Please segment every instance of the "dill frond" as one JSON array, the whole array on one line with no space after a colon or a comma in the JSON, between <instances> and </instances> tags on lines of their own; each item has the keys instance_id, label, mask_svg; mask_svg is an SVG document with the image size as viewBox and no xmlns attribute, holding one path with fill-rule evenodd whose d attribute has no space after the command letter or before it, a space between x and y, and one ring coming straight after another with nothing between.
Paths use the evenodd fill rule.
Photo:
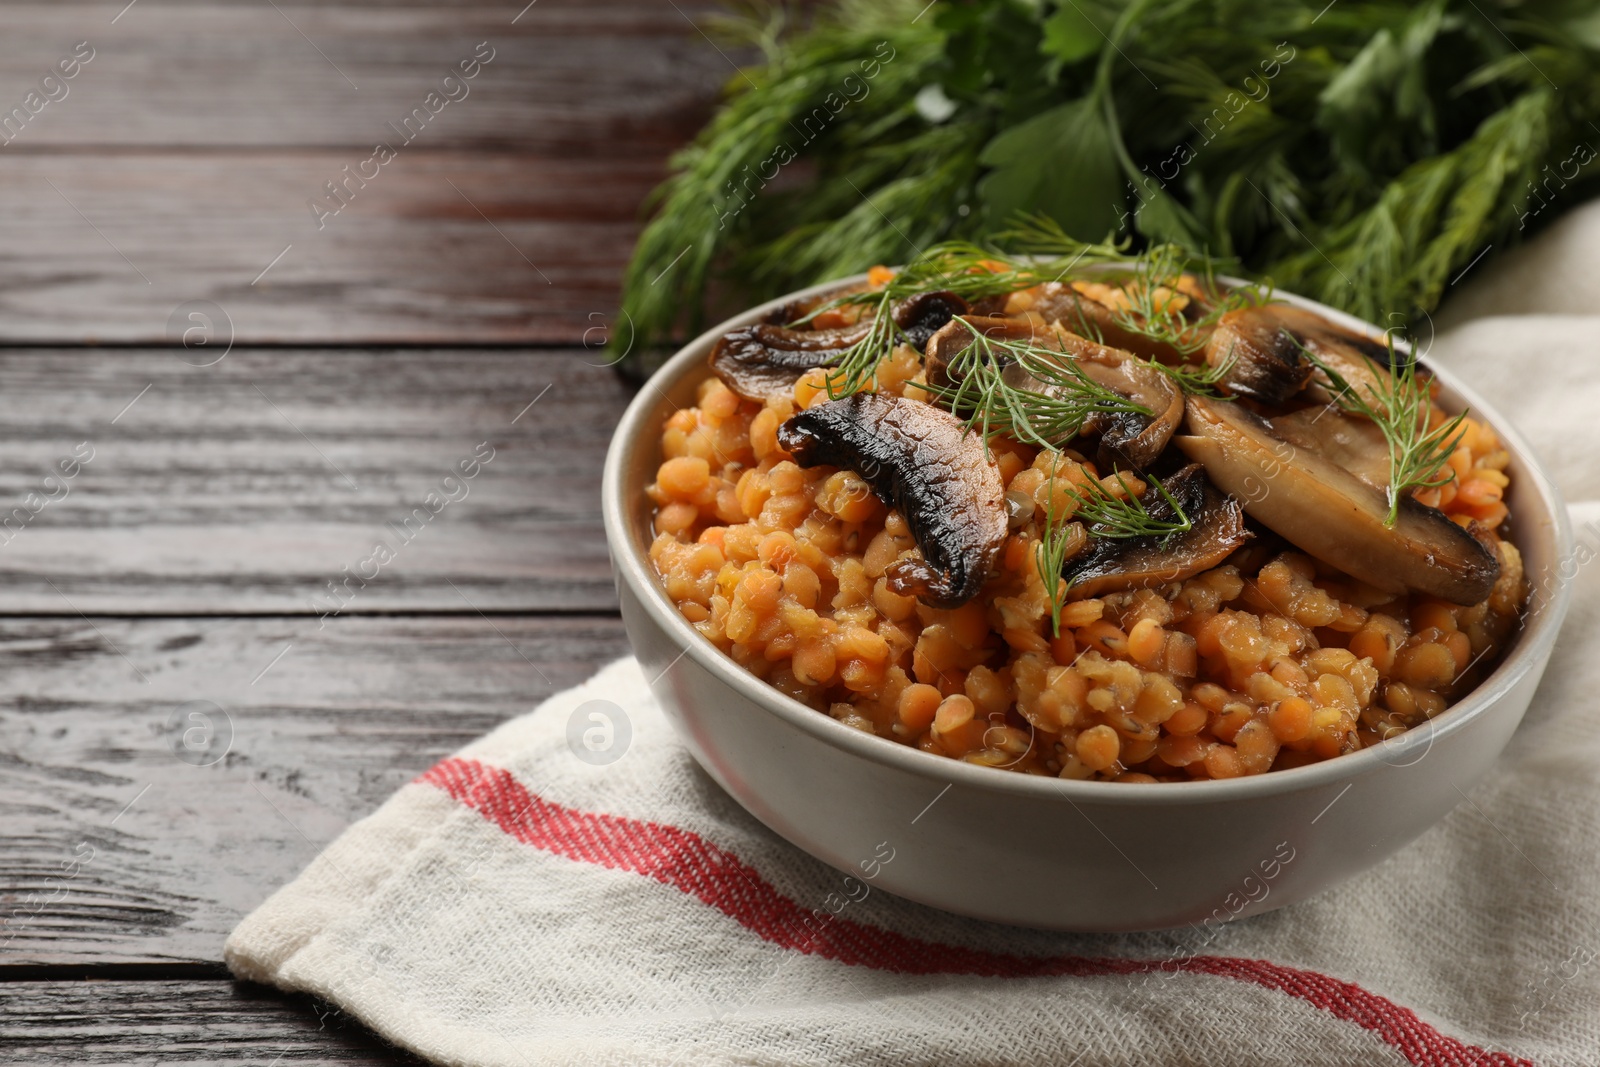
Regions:
<instances>
[{"instance_id":1,"label":"dill frond","mask_svg":"<svg viewBox=\"0 0 1600 1067\"><path fill-rule=\"evenodd\" d=\"M1160 244L1151 247L1133 260L1131 275L1122 285L1129 302L1129 308L1114 314L1115 322L1124 329L1166 345L1182 355L1191 355L1203 349L1211 327L1229 311L1263 302L1268 288L1260 283L1250 283L1221 292L1216 282L1214 260L1208 255L1197 258L1175 244ZM1184 314L1190 298L1180 293L1179 284L1185 273L1197 275L1204 281L1204 291L1220 295L1204 315L1192 319Z\"/></svg>"},{"instance_id":2,"label":"dill frond","mask_svg":"<svg viewBox=\"0 0 1600 1067\"><path fill-rule=\"evenodd\" d=\"M872 315L870 326L865 336L845 351L837 365L829 371L826 380L826 388L830 399L840 399L858 392L870 382L880 361L890 353L901 336L891 313L892 301L889 292L877 293L877 306Z\"/></svg>"},{"instance_id":3,"label":"dill frond","mask_svg":"<svg viewBox=\"0 0 1600 1067\"><path fill-rule=\"evenodd\" d=\"M1077 242L1062 235L1043 249L1036 243L1026 241L1023 248L1014 248L1007 239L1030 232L1049 235L1052 230L1031 219L1038 229L1005 231L987 245L961 240L944 242L915 257L888 283L887 291L897 298L938 290L951 291L969 300L1004 294L1068 277L1072 272L1103 264L1123 262L1129 258L1126 244Z\"/></svg>"},{"instance_id":4,"label":"dill frond","mask_svg":"<svg viewBox=\"0 0 1600 1067\"><path fill-rule=\"evenodd\" d=\"M750 250L815 217L801 211L776 221L766 211L774 195L768 180L805 158L838 158L857 130L892 117L898 125L880 132L876 146L854 154L868 157L928 132L906 112L906 101L933 77L932 68L942 60L945 35L932 17L913 21L922 5L910 0L837 3L806 26L792 20L787 27L761 15L735 22L725 20L719 28L762 50L766 62L746 68L729 81L725 101L697 139L670 159L670 176L650 199L656 213L639 238L623 280L622 313L633 328L610 342L613 358L623 358L625 341L635 349L634 361L681 330L698 331L704 322L706 287L730 260L739 260L748 275ZM899 213L914 234L927 231L918 219L942 217L946 204L924 195L897 204L887 204L882 186L895 175L893 159L856 172L857 193L839 181L832 200L841 215L855 208L882 232L894 232L863 195L892 216ZM781 249L788 272L767 271L760 280L768 291L792 289L819 260L790 247ZM894 246L857 242L856 260L830 271L832 277L908 253L898 236ZM827 107L830 95L863 82L863 62L878 63L869 91L845 111ZM974 132L963 145L952 145L941 127L943 166L975 156ZM813 253L815 234L799 243ZM938 166L931 158L919 176Z\"/></svg>"},{"instance_id":5,"label":"dill frond","mask_svg":"<svg viewBox=\"0 0 1600 1067\"><path fill-rule=\"evenodd\" d=\"M1049 600L1052 631L1053 636L1060 636L1060 616L1066 598L1062 576L1071 535L1070 523L1056 521L1053 508L1046 508L1045 520L1036 549L1035 564ZM1058 452L1052 458L1051 476L1053 480L1062 457Z\"/></svg>"},{"instance_id":6,"label":"dill frond","mask_svg":"<svg viewBox=\"0 0 1600 1067\"><path fill-rule=\"evenodd\" d=\"M1091 379L1073 360L1056 351L1029 343L989 339L963 318L975 341L952 360L946 372L953 385L925 385L932 395L987 440L998 435L1051 450L1077 434L1094 413L1135 413L1149 416L1152 412ZM1044 387L1039 390L1022 389L1006 380L1006 365L1016 363Z\"/></svg>"},{"instance_id":7,"label":"dill frond","mask_svg":"<svg viewBox=\"0 0 1600 1067\"><path fill-rule=\"evenodd\" d=\"M1089 532L1092 537L1118 539L1149 537L1165 538L1190 530L1194 524L1192 519L1154 475L1144 476L1149 486L1146 496L1152 488L1171 508L1175 518L1168 520L1154 516L1141 498L1131 492L1122 473L1115 476L1124 493L1121 497L1114 495L1098 480L1092 480L1073 491L1078 501L1076 516L1090 523Z\"/></svg>"},{"instance_id":8,"label":"dill frond","mask_svg":"<svg viewBox=\"0 0 1600 1067\"><path fill-rule=\"evenodd\" d=\"M1182 354L1192 353L1203 347L1205 337L1196 335L1189 320L1181 313L1189 299L1178 292L1177 285L1189 261L1189 254L1174 244L1160 244L1152 247L1136 261L1132 279L1122 287L1129 300L1129 309L1116 313L1115 319L1123 328L1169 344Z\"/></svg>"},{"instance_id":9,"label":"dill frond","mask_svg":"<svg viewBox=\"0 0 1600 1067\"><path fill-rule=\"evenodd\" d=\"M1417 378L1417 362L1413 356L1397 363L1392 335L1389 339L1389 361L1396 371L1377 373L1368 397L1308 350L1302 348L1332 384L1335 401L1344 410L1365 417L1380 429L1387 445L1390 463L1390 480L1386 491L1390 508L1384 524L1392 528L1396 523L1401 502L1412 490L1438 488L1452 480L1455 472L1444 469L1465 433L1463 423L1468 413L1464 411L1432 430L1427 429L1431 418L1431 396L1427 381Z\"/></svg>"},{"instance_id":10,"label":"dill frond","mask_svg":"<svg viewBox=\"0 0 1600 1067\"><path fill-rule=\"evenodd\" d=\"M1488 116L1470 138L1451 151L1417 161L1384 186L1372 205L1332 227L1304 229L1290 239L1300 249L1272 263L1270 269L1282 285L1372 321L1382 321L1390 311L1408 315L1434 307L1453 276L1489 246L1521 232L1529 195L1549 158L1557 127L1564 126L1560 94L1549 88L1533 88L1513 99L1505 109Z\"/></svg>"}]
</instances>

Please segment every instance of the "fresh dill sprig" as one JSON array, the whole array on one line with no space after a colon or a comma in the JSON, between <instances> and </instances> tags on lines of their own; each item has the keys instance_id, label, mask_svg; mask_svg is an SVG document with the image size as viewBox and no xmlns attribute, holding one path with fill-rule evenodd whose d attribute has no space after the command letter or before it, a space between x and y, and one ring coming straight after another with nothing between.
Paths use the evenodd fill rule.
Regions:
<instances>
[{"instance_id":1,"label":"fresh dill sprig","mask_svg":"<svg viewBox=\"0 0 1600 1067\"><path fill-rule=\"evenodd\" d=\"M971 429L979 431L985 439L999 436L1050 449L1077 434L1089 416L1098 412L1152 414L1149 410L1091 379L1074 361L1059 352L1030 343L989 338L967 319L956 317L973 334L973 342L952 360L945 371L952 385L929 384L926 388ZM1006 380L1006 364L1014 362L1041 384L1038 390L1022 388Z\"/></svg>"},{"instance_id":2,"label":"fresh dill sprig","mask_svg":"<svg viewBox=\"0 0 1600 1067\"><path fill-rule=\"evenodd\" d=\"M1100 280L1123 287L1129 306L1113 314L1114 321L1126 331L1159 341L1186 355L1199 351L1216 321L1227 311L1263 301L1262 286L1252 283L1221 292L1215 281L1214 262L1209 255L1197 259L1175 244L1158 244L1134 255L1126 242L1087 243L1073 239L1047 216L1023 215L1010 228L995 235L993 247L958 240L941 244L911 262L887 284L896 299L944 288L970 299L1004 294L1050 282L1078 279ZM1191 318L1183 313L1193 298L1178 287L1186 272L1202 277L1206 293L1220 294L1204 315ZM1080 312L1075 332L1103 344L1100 328ZM869 300L867 293L842 296L841 302Z\"/></svg>"},{"instance_id":3,"label":"fresh dill sprig","mask_svg":"<svg viewBox=\"0 0 1600 1067\"><path fill-rule=\"evenodd\" d=\"M1072 522L1057 522L1053 508L1047 508L1035 557L1036 566L1049 601L1053 637L1060 635L1060 615L1066 599L1061 574L1067 558L1067 551L1072 539ZM1061 458L1060 453L1054 453L1050 475L1053 480Z\"/></svg>"},{"instance_id":4,"label":"fresh dill sprig","mask_svg":"<svg viewBox=\"0 0 1600 1067\"><path fill-rule=\"evenodd\" d=\"M1126 243L1089 243L1072 240L1047 220L1020 219L1016 227L997 236L993 247L966 241L946 241L923 252L896 273L883 290L896 300L931 291L949 291L972 301L1060 280L1074 270L1098 264L1125 262L1129 257ZM855 293L842 296L839 301L860 303L870 300L874 293ZM1019 243L1018 251L1010 251L1002 246L1012 240Z\"/></svg>"},{"instance_id":5,"label":"fresh dill sprig","mask_svg":"<svg viewBox=\"0 0 1600 1067\"><path fill-rule=\"evenodd\" d=\"M1182 355L1190 355L1203 349L1213 326L1227 312L1264 301L1262 285L1252 283L1221 291L1215 280L1215 265L1210 255L1202 256L1197 270L1195 258L1179 246L1170 243L1153 245L1133 261L1132 276L1122 279L1122 287L1130 306L1114 314L1115 322L1124 329L1166 345ZM1180 291L1180 282L1186 273L1204 278L1203 291L1217 297L1203 315L1192 318L1184 313L1194 297Z\"/></svg>"},{"instance_id":6,"label":"fresh dill sprig","mask_svg":"<svg viewBox=\"0 0 1600 1067\"><path fill-rule=\"evenodd\" d=\"M1333 385L1334 400L1343 409L1366 418L1377 426L1386 440L1390 462L1390 478L1386 492L1390 509L1384 523L1390 528L1396 524L1402 499L1412 490L1438 488L1450 482L1456 475L1443 469L1464 435L1465 410L1431 431L1427 429L1431 414L1431 395L1427 382L1416 377L1417 361L1413 356L1397 363L1392 334L1388 339L1390 372L1362 354L1375 371L1370 398L1365 397L1340 374L1303 346L1303 350Z\"/></svg>"},{"instance_id":7,"label":"fresh dill sprig","mask_svg":"<svg viewBox=\"0 0 1600 1067\"><path fill-rule=\"evenodd\" d=\"M1137 255L1129 255L1125 242L1093 244L1074 240L1048 217L1023 216L994 240L1016 251L961 241L946 242L927 250L898 271L881 289L856 289L828 299L788 325L799 328L823 312L849 305L878 305L881 319L886 303L936 291L949 291L972 301L1073 278L1097 278L1093 268L1114 268L1101 275L1107 283L1122 285L1130 306L1113 317L1123 329L1161 342L1186 355L1199 351L1216 320L1229 310L1262 301L1262 287L1252 284L1228 290L1204 315L1191 320L1181 312L1191 298L1177 289L1179 280L1191 266L1191 257L1174 245L1159 245ZM871 336L850 354L852 374L838 378L843 394L857 390L885 350L884 337ZM1152 363L1188 391L1209 394L1227 367L1201 369ZM1101 328L1079 309L1067 328L1099 344L1105 343ZM1206 292L1218 292L1210 257L1203 258Z\"/></svg>"},{"instance_id":8,"label":"fresh dill sprig","mask_svg":"<svg viewBox=\"0 0 1600 1067\"><path fill-rule=\"evenodd\" d=\"M830 399L840 399L860 391L872 378L880 361L890 353L902 336L892 317L892 301L888 292L884 291L878 294L877 306L865 335L846 350L835 367L827 373L826 387Z\"/></svg>"},{"instance_id":9,"label":"fresh dill sprig","mask_svg":"<svg viewBox=\"0 0 1600 1067\"><path fill-rule=\"evenodd\" d=\"M1142 537L1166 538L1191 529L1194 521L1154 475L1145 477L1150 489L1154 489L1173 511L1173 519L1163 519L1153 515L1141 498L1132 492L1120 471L1115 477L1125 493L1121 498L1113 494L1099 481L1092 479L1072 492L1078 501L1076 516L1091 523L1089 534L1096 538L1128 539Z\"/></svg>"},{"instance_id":10,"label":"fresh dill sprig","mask_svg":"<svg viewBox=\"0 0 1600 1067\"><path fill-rule=\"evenodd\" d=\"M1071 490L1078 503L1073 518L1089 524L1088 536L1094 538L1129 539L1139 537L1169 538L1192 528L1193 521L1180 504L1154 476L1147 476L1147 495L1152 488L1170 506L1174 518L1158 519L1131 490L1120 472L1116 477L1125 494L1122 498L1113 495L1100 481L1092 479L1083 487ZM1073 539L1073 523L1056 519L1053 509L1047 508L1035 558L1037 569L1049 599L1053 634L1059 637L1061 612L1072 587L1072 582L1062 582L1061 577ZM1050 469L1052 482L1062 457L1056 452Z\"/></svg>"},{"instance_id":11,"label":"fresh dill sprig","mask_svg":"<svg viewBox=\"0 0 1600 1067\"><path fill-rule=\"evenodd\" d=\"M1232 400L1230 396L1218 392L1216 386L1231 370L1239 359L1231 346L1227 355L1217 366L1188 364L1168 365L1155 360L1143 360L1147 365L1168 376L1186 393L1226 400Z\"/></svg>"},{"instance_id":12,"label":"fresh dill sprig","mask_svg":"<svg viewBox=\"0 0 1600 1067\"><path fill-rule=\"evenodd\" d=\"M882 287L852 289L821 302L803 315L785 324L790 328L801 328L825 312L848 306L881 305L927 293L943 291L954 293L970 302L1027 288L1054 279L1036 264L1015 259L1003 251L963 241L950 241L933 246L901 268ZM1115 247L1105 245L1095 263L1107 258L1125 258Z\"/></svg>"},{"instance_id":13,"label":"fresh dill sprig","mask_svg":"<svg viewBox=\"0 0 1600 1067\"><path fill-rule=\"evenodd\" d=\"M1184 355L1198 350L1204 345L1204 336L1193 329L1193 325L1182 313L1190 298L1178 291L1178 282L1188 263L1188 254L1174 244L1154 245L1137 261L1132 279L1122 285L1129 302L1128 309L1115 314L1114 318L1123 328L1167 343Z\"/></svg>"}]
</instances>

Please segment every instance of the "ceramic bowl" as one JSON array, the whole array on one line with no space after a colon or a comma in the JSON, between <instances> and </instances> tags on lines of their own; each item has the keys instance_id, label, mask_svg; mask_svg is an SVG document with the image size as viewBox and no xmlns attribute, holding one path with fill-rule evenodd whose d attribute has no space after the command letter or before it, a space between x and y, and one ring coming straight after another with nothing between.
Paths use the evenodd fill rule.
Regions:
<instances>
[{"instance_id":1,"label":"ceramic bowl","mask_svg":"<svg viewBox=\"0 0 1600 1067\"><path fill-rule=\"evenodd\" d=\"M783 304L861 279L846 279L782 298L722 323L682 348L643 387L618 425L605 463L603 517L626 631L656 697L699 765L750 813L795 846L842 871L860 875L886 843L895 858L878 870L873 886L937 908L981 919L1054 930L1131 932L1238 918L1301 901L1383 860L1442 818L1489 768L1525 715L1569 603L1561 568L1573 551L1565 506L1526 442L1486 401L1438 366L1446 409L1467 407L1494 427L1510 453L1512 532L1535 592L1524 625L1495 671L1475 691L1427 723L1383 744L1308 766L1232 780L1134 784L1040 778L947 759L853 729L770 688L699 635L669 600L647 556L653 507L644 492L661 461L659 439L665 417L693 401L712 345L723 332L758 321ZM1359 332L1380 336L1375 328L1305 299L1281 297Z\"/></svg>"}]
</instances>

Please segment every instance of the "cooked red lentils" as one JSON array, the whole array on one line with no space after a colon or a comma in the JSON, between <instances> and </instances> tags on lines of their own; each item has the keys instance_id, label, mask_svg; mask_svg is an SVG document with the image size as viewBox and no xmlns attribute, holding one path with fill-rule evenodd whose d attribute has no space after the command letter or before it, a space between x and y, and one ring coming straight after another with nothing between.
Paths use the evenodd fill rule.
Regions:
<instances>
[{"instance_id":1,"label":"cooked red lentils","mask_svg":"<svg viewBox=\"0 0 1600 1067\"><path fill-rule=\"evenodd\" d=\"M1108 474L1075 451L1048 452L1001 437L990 442L1011 511L1010 531L981 595L955 609L940 610L893 591L886 572L918 551L907 522L852 471L820 466L803 470L779 444L777 428L798 411L827 400L823 371L810 371L787 393L760 402L739 397L715 377L700 384L697 404L669 416L661 436L662 464L648 492L657 507L651 557L670 597L699 632L748 670L790 696L855 728L943 757L1035 775L1137 782L1239 777L1331 759L1397 734L1441 712L1485 676L1515 627L1527 591L1520 554L1501 533L1509 456L1491 427L1470 417L1448 464L1450 482L1416 495L1461 525L1478 519L1498 556L1501 571L1488 598L1470 606L1374 589L1271 537L1257 538L1216 566L1183 580L1062 603L1057 633L1036 559L1048 508L1054 523L1073 522L1075 487ZM904 344L878 366L870 391L925 400L923 357Z\"/></svg>"}]
</instances>

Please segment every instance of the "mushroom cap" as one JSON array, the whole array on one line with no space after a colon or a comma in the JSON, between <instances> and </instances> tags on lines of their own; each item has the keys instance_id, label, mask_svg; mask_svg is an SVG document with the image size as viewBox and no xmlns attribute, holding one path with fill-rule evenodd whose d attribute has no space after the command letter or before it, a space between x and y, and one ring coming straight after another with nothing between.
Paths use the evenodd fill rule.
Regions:
<instances>
[{"instance_id":1,"label":"mushroom cap","mask_svg":"<svg viewBox=\"0 0 1600 1067\"><path fill-rule=\"evenodd\" d=\"M1190 458L1204 465L1209 478L1221 490L1238 500L1248 514L1311 555L1377 588L1395 592L1418 590L1458 604L1477 604L1488 596L1500 572L1499 560L1492 548L1437 510L1405 496L1401 500L1395 527L1383 524L1390 508L1385 491L1352 473L1311 443L1293 443L1278 433L1270 422L1234 403L1192 395L1187 398L1186 434L1175 437L1175 444Z\"/></svg>"},{"instance_id":2,"label":"mushroom cap","mask_svg":"<svg viewBox=\"0 0 1600 1067\"><path fill-rule=\"evenodd\" d=\"M1061 351L1076 359L1087 376L1152 413L1148 416L1132 413L1093 416L1087 430L1101 434L1098 459L1105 470L1120 467L1143 471L1151 466L1164 450L1184 418L1183 391L1169 376L1128 352L1097 343L1066 331L1057 331L1056 338Z\"/></svg>"},{"instance_id":3,"label":"mushroom cap","mask_svg":"<svg viewBox=\"0 0 1600 1067\"><path fill-rule=\"evenodd\" d=\"M1245 526L1243 512L1236 500L1223 496L1208 484L1200 464L1194 462L1163 481L1164 489L1181 505L1193 524L1189 530L1167 536L1091 540L1089 548L1069 561L1065 571L1074 598L1088 598L1131 589L1152 587L1186 579L1218 565L1254 536ZM1165 499L1148 491L1144 500L1152 517L1165 521L1176 516Z\"/></svg>"},{"instance_id":4,"label":"mushroom cap","mask_svg":"<svg viewBox=\"0 0 1600 1067\"><path fill-rule=\"evenodd\" d=\"M992 316L950 322L928 341L926 362L930 382L947 380L946 367L973 342L973 328L992 340L1028 343L1070 358L1088 378L1152 413L1148 416L1134 412L1092 416L1081 432L1100 435L1100 465L1145 470L1164 450L1183 418L1183 393L1169 377L1132 353L1088 340L1059 326L1042 326L1022 317ZM1028 391L1048 394L1056 388L1029 373L1025 367L1012 363L1004 373L1009 384Z\"/></svg>"},{"instance_id":5,"label":"mushroom cap","mask_svg":"<svg viewBox=\"0 0 1600 1067\"><path fill-rule=\"evenodd\" d=\"M843 399L824 402L794 415L778 428L778 442L803 467L826 465L855 470L884 502L900 510L924 558L896 561L888 573L890 588L900 595L915 595L935 608L957 607L976 596L993 570L1008 530L1003 482L980 437L947 412L921 401L872 393L858 393Z\"/></svg>"},{"instance_id":6,"label":"mushroom cap","mask_svg":"<svg viewBox=\"0 0 1600 1067\"><path fill-rule=\"evenodd\" d=\"M1281 404L1307 385L1315 368L1302 352L1296 338L1286 327L1272 305L1240 308L1224 313L1218 321L1205 349L1206 361L1211 368L1227 367L1218 384L1230 395L1243 396L1270 405Z\"/></svg>"},{"instance_id":7,"label":"mushroom cap","mask_svg":"<svg viewBox=\"0 0 1600 1067\"><path fill-rule=\"evenodd\" d=\"M731 331L716 342L708 359L711 369L733 392L746 399L760 401L789 392L808 370L836 365L849 348L865 338L872 326L869 318L853 326L819 330L800 330L769 321ZM907 342L921 350L938 329L969 308L965 300L955 293L939 291L916 294L892 305L891 316Z\"/></svg>"},{"instance_id":8,"label":"mushroom cap","mask_svg":"<svg viewBox=\"0 0 1600 1067\"><path fill-rule=\"evenodd\" d=\"M716 342L708 359L711 369L733 392L746 399L760 401L792 391L796 382L809 370L836 364L846 350L866 336L869 327L864 325L824 330L797 330L782 326L762 323L731 331Z\"/></svg>"}]
</instances>

